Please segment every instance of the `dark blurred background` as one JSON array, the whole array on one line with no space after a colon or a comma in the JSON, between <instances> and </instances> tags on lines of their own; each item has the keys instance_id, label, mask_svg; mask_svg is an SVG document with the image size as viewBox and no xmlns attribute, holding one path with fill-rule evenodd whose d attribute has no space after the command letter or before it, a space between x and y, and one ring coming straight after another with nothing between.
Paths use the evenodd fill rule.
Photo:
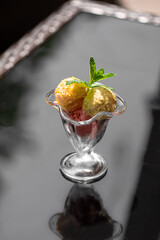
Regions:
<instances>
[{"instance_id":1,"label":"dark blurred background","mask_svg":"<svg viewBox=\"0 0 160 240\"><path fill-rule=\"evenodd\" d=\"M29 0L25 1L19 0L14 1L1 1L0 10L0 38L1 36L0 43L0 54L4 52L7 48L19 39L26 33L32 29L40 22L47 17L53 12L59 9L61 5L69 0L38 0L40 1L34 0ZM129 9L134 10L149 12L155 14L160 14L160 0L140 0L142 1L136 0L95 0L98 2L105 2L121 6Z\"/></svg>"},{"instance_id":2,"label":"dark blurred background","mask_svg":"<svg viewBox=\"0 0 160 240\"><path fill-rule=\"evenodd\" d=\"M19 39L26 33L32 29L34 27L41 21L47 17L54 11L58 10L62 4L63 4L68 1L66 0L52 0L54 1L48 0L42 0L36 1L30 0L24 1L20 0L17 0L13 1L1 1L0 12L0 24L1 22L0 30L0 34L1 38L0 43L0 54L5 51L8 47ZM120 5L119 4L118 0L105 0L102 2L107 2Z\"/></svg>"}]
</instances>

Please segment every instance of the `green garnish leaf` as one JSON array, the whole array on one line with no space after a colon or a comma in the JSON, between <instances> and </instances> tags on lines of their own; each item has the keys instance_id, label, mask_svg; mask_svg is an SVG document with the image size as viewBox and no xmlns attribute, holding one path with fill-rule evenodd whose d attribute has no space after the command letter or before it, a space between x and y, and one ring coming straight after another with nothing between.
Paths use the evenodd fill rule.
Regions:
<instances>
[{"instance_id":1,"label":"green garnish leaf","mask_svg":"<svg viewBox=\"0 0 160 240\"><path fill-rule=\"evenodd\" d=\"M91 85L92 88L97 87L103 87L107 89L114 90L116 90L114 88L106 86L106 85L99 84L97 83L98 84L95 83Z\"/></svg>"},{"instance_id":2,"label":"green garnish leaf","mask_svg":"<svg viewBox=\"0 0 160 240\"><path fill-rule=\"evenodd\" d=\"M114 91L115 89L111 87L109 87L105 85L100 85L103 87L107 89L111 89L109 90Z\"/></svg>"},{"instance_id":3,"label":"green garnish leaf","mask_svg":"<svg viewBox=\"0 0 160 240\"><path fill-rule=\"evenodd\" d=\"M89 89L91 86L92 85L88 82L82 81L84 80L76 79L76 78L73 80L68 80L66 83L66 85L69 85L75 83L84 83Z\"/></svg>"},{"instance_id":4,"label":"green garnish leaf","mask_svg":"<svg viewBox=\"0 0 160 240\"><path fill-rule=\"evenodd\" d=\"M94 81L95 83L95 79L101 79L103 77L104 73L104 68L100 68L102 69L97 70L95 74Z\"/></svg>"},{"instance_id":5,"label":"green garnish leaf","mask_svg":"<svg viewBox=\"0 0 160 240\"><path fill-rule=\"evenodd\" d=\"M96 70L96 65L93 57L91 57L90 60L90 83L92 84L94 81Z\"/></svg>"},{"instance_id":6,"label":"green garnish leaf","mask_svg":"<svg viewBox=\"0 0 160 240\"><path fill-rule=\"evenodd\" d=\"M94 81L95 82L108 78L115 76L117 75L113 73L102 74L104 75L99 75L99 72L98 75L96 71L96 75ZM99 71L99 70L98 69L98 71Z\"/></svg>"}]
</instances>

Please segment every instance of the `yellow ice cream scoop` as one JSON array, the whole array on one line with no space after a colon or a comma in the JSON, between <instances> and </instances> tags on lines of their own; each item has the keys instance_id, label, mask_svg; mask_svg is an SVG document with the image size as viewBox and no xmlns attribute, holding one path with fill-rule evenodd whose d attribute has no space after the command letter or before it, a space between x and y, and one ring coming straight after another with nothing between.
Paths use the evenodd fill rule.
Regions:
<instances>
[{"instance_id":1,"label":"yellow ice cream scoop","mask_svg":"<svg viewBox=\"0 0 160 240\"><path fill-rule=\"evenodd\" d=\"M55 99L57 102L62 108L64 110L68 112L74 111L74 110L79 108L82 107L83 103L83 100L87 93L87 88L85 84L83 83L74 83L67 85L66 84L67 81L71 81L75 79L75 77L69 77L71 78L67 78L61 81L55 90Z\"/></svg>"},{"instance_id":2,"label":"yellow ice cream scoop","mask_svg":"<svg viewBox=\"0 0 160 240\"><path fill-rule=\"evenodd\" d=\"M110 112L114 112L116 108L117 102L117 100L115 94L110 89L102 87L103 86L99 86L97 87L91 88L88 92L83 101L83 109L86 113L88 115L92 116L92 117L98 113L99 112L105 111Z\"/></svg>"}]
</instances>

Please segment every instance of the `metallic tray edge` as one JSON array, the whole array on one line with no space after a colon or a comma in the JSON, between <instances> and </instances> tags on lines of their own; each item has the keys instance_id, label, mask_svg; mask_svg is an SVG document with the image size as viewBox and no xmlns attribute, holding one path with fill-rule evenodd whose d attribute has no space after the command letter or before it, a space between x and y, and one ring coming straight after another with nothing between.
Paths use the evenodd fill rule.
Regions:
<instances>
[{"instance_id":1,"label":"metallic tray edge","mask_svg":"<svg viewBox=\"0 0 160 240\"><path fill-rule=\"evenodd\" d=\"M144 24L151 24L155 26L160 26L160 15L154 15L147 13L132 11L123 8L118 6L106 3L101 3L93 1L79 0L72 0L62 5L60 9L52 14L47 18L43 21L38 24L34 29L25 35L16 43L7 49L0 57L0 79L20 61L31 53L35 49L43 43L51 36L55 33L65 24L71 20L74 16L80 12L85 12L94 14L107 16L114 17L120 19L126 19L130 21L135 21Z\"/></svg>"}]
</instances>

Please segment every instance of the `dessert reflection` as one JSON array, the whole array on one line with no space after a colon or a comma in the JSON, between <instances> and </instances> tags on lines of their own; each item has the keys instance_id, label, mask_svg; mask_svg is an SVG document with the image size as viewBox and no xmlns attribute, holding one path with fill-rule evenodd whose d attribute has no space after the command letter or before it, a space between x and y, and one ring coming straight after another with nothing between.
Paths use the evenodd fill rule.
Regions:
<instances>
[{"instance_id":1,"label":"dessert reflection","mask_svg":"<svg viewBox=\"0 0 160 240\"><path fill-rule=\"evenodd\" d=\"M114 239L118 237L122 232L122 225L114 220L110 217L107 211L103 206L102 200L99 194L95 190L93 186L89 185L75 184L71 189L66 199L64 207L64 211L62 213L58 213L52 216L49 223L50 229L62 239L65 240L99 240Z\"/></svg>"}]
</instances>

